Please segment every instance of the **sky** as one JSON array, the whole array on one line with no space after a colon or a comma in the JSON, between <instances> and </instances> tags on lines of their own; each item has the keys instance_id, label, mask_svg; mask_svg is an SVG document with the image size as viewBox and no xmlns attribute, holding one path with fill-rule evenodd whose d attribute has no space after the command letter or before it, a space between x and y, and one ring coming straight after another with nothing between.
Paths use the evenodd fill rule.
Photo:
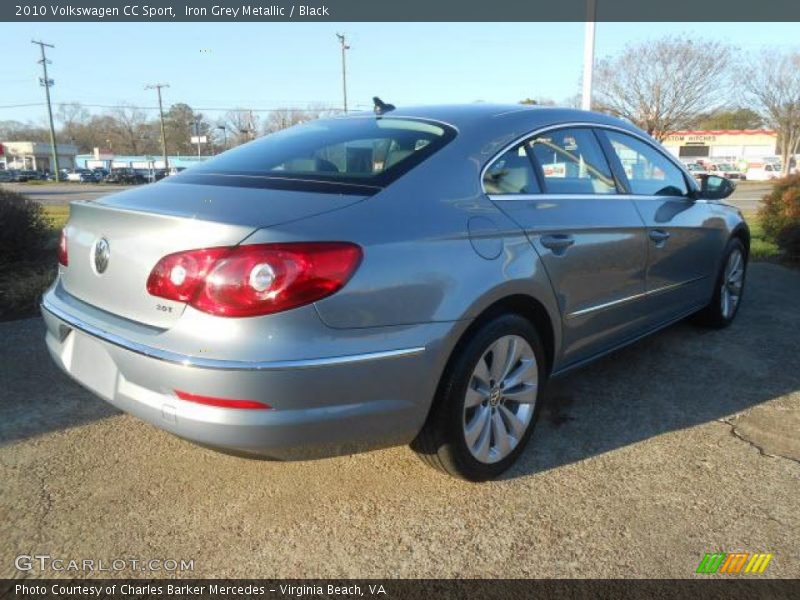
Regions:
<instances>
[{"instance_id":1,"label":"sky","mask_svg":"<svg viewBox=\"0 0 800 600\"><path fill-rule=\"evenodd\" d=\"M171 86L163 91L165 104L182 101L200 109L245 107L259 109L306 106L313 103L337 107L342 106L341 59L336 32L344 32L351 47L347 54L348 94L350 108L370 108L372 95L398 105L480 102L515 102L528 97L563 101L579 93L583 56L584 23L105 23L1 23L0 34L5 52L0 67L0 121L9 119L45 123L45 107L14 107L10 105L43 103L44 91L39 85L39 48L29 43L33 38L56 45L49 52L53 102L79 102L85 105L116 105L124 102L147 107L156 105L155 92L143 89L147 83L166 82ZM597 23L596 58L618 54L628 43L638 43L666 35L684 34L698 40L715 40L734 44L740 57L770 47L800 50L800 23ZM220 113L202 110L213 119Z\"/></svg>"}]
</instances>

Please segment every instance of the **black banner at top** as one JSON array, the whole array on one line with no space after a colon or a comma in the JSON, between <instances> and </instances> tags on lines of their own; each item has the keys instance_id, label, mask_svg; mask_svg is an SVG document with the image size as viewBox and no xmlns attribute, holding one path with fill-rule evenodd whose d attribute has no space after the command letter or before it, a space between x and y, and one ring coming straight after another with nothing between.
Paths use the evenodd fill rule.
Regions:
<instances>
[{"instance_id":1,"label":"black banner at top","mask_svg":"<svg viewBox=\"0 0 800 600\"><path fill-rule=\"evenodd\" d=\"M178 22L182 21L255 22L285 21L316 22L495 22L513 21L544 22L594 20L604 22L709 22L709 27L718 22L800 22L800 2L795 0L469 0L265 0L261 3L257 0L3 0L0 4L0 20L23 22L71 22L129 21Z\"/></svg>"}]
</instances>

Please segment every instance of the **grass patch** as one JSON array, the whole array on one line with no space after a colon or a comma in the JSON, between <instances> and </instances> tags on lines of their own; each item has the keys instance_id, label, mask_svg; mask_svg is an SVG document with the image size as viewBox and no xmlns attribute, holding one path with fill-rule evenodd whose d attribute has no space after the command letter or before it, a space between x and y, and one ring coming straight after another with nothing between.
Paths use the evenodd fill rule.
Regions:
<instances>
[{"instance_id":1,"label":"grass patch","mask_svg":"<svg viewBox=\"0 0 800 600\"><path fill-rule=\"evenodd\" d=\"M57 231L61 229L65 226L70 214L70 207L67 203L63 205L48 205L43 207L46 217L50 220L53 229Z\"/></svg>"},{"instance_id":2,"label":"grass patch","mask_svg":"<svg viewBox=\"0 0 800 600\"><path fill-rule=\"evenodd\" d=\"M780 260L781 254L777 245L773 242L766 239L760 220L755 212L746 212L744 216L750 228L751 237L750 252L750 257L755 260L775 261Z\"/></svg>"}]
</instances>

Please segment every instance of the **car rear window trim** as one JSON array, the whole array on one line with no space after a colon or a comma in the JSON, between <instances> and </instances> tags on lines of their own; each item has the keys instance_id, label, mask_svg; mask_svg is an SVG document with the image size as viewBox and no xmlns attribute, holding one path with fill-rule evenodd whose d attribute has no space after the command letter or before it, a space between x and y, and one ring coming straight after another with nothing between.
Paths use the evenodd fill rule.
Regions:
<instances>
[{"instance_id":1,"label":"car rear window trim","mask_svg":"<svg viewBox=\"0 0 800 600\"><path fill-rule=\"evenodd\" d=\"M277 177L264 175L235 173L197 172L191 173L185 172L177 176L165 178L162 182L181 184L194 184L264 189L273 189L291 191L304 191L333 194L372 196L383 190L382 186L360 184L338 181L293 177Z\"/></svg>"}]
</instances>

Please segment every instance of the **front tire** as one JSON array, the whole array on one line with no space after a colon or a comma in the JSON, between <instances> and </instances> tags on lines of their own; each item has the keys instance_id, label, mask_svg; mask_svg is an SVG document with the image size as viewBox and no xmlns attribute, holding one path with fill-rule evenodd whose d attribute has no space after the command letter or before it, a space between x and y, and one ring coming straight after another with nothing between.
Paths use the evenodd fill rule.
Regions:
<instances>
[{"instance_id":1,"label":"front tire","mask_svg":"<svg viewBox=\"0 0 800 600\"><path fill-rule=\"evenodd\" d=\"M473 481L485 481L499 476L516 461L529 440L537 420L547 373L544 350L536 329L529 321L516 314L496 316L479 327L456 350L447 367L440 383L431 413L412 447L426 463L451 475Z\"/></svg>"},{"instance_id":2,"label":"front tire","mask_svg":"<svg viewBox=\"0 0 800 600\"><path fill-rule=\"evenodd\" d=\"M740 238L733 238L728 243L725 250L715 285L715 291L711 301L698 315L699 324L714 328L725 328L733 322L740 306L744 290L747 265L747 252Z\"/></svg>"}]
</instances>

